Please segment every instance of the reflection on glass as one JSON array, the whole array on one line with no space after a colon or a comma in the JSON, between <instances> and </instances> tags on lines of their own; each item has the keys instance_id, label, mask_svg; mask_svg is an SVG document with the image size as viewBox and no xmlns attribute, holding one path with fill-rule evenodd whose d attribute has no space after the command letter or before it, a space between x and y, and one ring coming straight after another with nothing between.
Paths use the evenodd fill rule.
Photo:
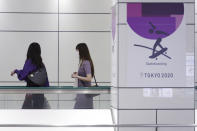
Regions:
<instances>
[{"instance_id":1,"label":"reflection on glass","mask_svg":"<svg viewBox=\"0 0 197 131\"><path fill-rule=\"evenodd\" d=\"M172 98L173 96L173 89L171 88L161 88L157 89L153 88L146 88L144 89L143 90L143 96L146 97L159 97L168 98Z\"/></svg>"},{"instance_id":2,"label":"reflection on glass","mask_svg":"<svg viewBox=\"0 0 197 131\"><path fill-rule=\"evenodd\" d=\"M110 107L110 87L104 86L96 87L92 87L76 88L71 86L55 87L49 87L48 89L41 87L27 87L29 88L22 86L13 87L4 86L0 87L0 109L21 109L22 106L25 99L26 90L28 94L32 92L30 91L34 91L43 92L44 95L46 100L45 101L43 109L73 109L75 102L76 94L79 92L86 94L89 93L97 94L99 93L100 95L94 97L93 100L93 108L96 109L109 109Z\"/></svg>"}]
</instances>

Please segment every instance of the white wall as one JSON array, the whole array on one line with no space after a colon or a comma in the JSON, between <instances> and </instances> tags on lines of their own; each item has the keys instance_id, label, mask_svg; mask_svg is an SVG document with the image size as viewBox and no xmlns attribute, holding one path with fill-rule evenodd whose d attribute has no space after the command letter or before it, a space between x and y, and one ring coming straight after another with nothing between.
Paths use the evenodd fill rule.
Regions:
<instances>
[{"instance_id":1,"label":"white wall","mask_svg":"<svg viewBox=\"0 0 197 131\"><path fill-rule=\"evenodd\" d=\"M197 20L196 22L197 16L197 1L195 0L196 4L195 2L195 75L197 75L197 70L196 72L197 64L197 59L196 61L197 55L197 51L196 53L197 49L197 44L196 40L197 36ZM197 77L195 77L195 81L197 84Z\"/></svg>"},{"instance_id":2,"label":"white wall","mask_svg":"<svg viewBox=\"0 0 197 131\"><path fill-rule=\"evenodd\" d=\"M24 63L28 47L31 42L36 42L40 43L42 50L42 57L47 69L50 83L51 86L56 86L60 83L59 85L64 86L73 85L72 83L74 80L70 78L71 74L75 71L77 71L78 65L78 55L75 49L76 45L81 42L86 42L89 47L90 51L95 67L95 74L99 85L110 85L111 63L111 0L13 0L0 0L0 79L0 86L16 86L25 85L25 82L19 82L16 76L11 78L10 72L15 69L21 69ZM47 94L46 96L52 108L73 108L75 101L74 102L75 95L70 94L64 95ZM17 109L22 107L24 98L24 94L14 94L10 95L4 94L0 94L0 109ZM94 104L94 108L109 108L109 95L104 95L95 97Z\"/></svg>"},{"instance_id":3,"label":"white wall","mask_svg":"<svg viewBox=\"0 0 197 131\"><path fill-rule=\"evenodd\" d=\"M16 68L21 69L25 61L26 54L28 47L31 42L36 42L40 43L42 50L42 57L47 69L51 85L59 85L56 83L60 82L60 85L72 85L73 79L70 78L71 73L77 70L78 66L78 57L75 48L78 43L82 42L86 42L90 49L90 51L95 67L96 75L98 82L106 82L110 83L111 61L111 0L14 0L0 0L0 58L1 62L0 67L0 86L7 85L24 85L24 83L18 83L17 77L11 77L10 72Z\"/></svg>"}]
</instances>

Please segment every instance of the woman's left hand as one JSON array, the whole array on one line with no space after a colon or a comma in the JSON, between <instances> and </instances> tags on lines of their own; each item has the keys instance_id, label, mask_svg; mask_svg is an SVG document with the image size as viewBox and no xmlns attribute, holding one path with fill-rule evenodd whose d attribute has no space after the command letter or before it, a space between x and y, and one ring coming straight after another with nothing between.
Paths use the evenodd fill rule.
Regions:
<instances>
[{"instance_id":1,"label":"woman's left hand","mask_svg":"<svg viewBox=\"0 0 197 131\"><path fill-rule=\"evenodd\" d=\"M72 78L77 78L78 77L78 73L76 72L75 71L72 75Z\"/></svg>"},{"instance_id":2,"label":"woman's left hand","mask_svg":"<svg viewBox=\"0 0 197 131\"><path fill-rule=\"evenodd\" d=\"M15 70L11 72L11 76L13 76L15 74Z\"/></svg>"}]
</instances>

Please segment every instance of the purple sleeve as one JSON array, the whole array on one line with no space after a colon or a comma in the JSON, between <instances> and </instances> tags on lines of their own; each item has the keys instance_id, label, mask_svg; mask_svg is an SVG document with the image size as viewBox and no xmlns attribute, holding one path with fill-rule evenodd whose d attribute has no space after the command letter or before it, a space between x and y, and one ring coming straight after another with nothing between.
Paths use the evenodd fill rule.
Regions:
<instances>
[{"instance_id":1,"label":"purple sleeve","mask_svg":"<svg viewBox=\"0 0 197 131\"><path fill-rule=\"evenodd\" d=\"M91 74L91 66L89 61L84 61L84 64L83 64L86 75Z\"/></svg>"},{"instance_id":2,"label":"purple sleeve","mask_svg":"<svg viewBox=\"0 0 197 131\"><path fill-rule=\"evenodd\" d=\"M17 75L19 80L25 80L26 78L29 74L30 73L37 68L32 64L30 60L27 60L24 65L23 69L21 70L15 70L15 72Z\"/></svg>"}]
</instances>

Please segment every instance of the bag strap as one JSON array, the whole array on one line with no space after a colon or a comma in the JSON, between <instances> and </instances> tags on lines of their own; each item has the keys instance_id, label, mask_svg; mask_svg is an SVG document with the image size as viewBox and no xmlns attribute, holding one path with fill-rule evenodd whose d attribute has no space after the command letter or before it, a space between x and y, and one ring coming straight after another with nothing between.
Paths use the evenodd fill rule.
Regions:
<instances>
[{"instance_id":1,"label":"bag strap","mask_svg":"<svg viewBox=\"0 0 197 131\"><path fill-rule=\"evenodd\" d=\"M94 74L94 78L96 86L97 88L98 86L95 75Z\"/></svg>"}]
</instances>

